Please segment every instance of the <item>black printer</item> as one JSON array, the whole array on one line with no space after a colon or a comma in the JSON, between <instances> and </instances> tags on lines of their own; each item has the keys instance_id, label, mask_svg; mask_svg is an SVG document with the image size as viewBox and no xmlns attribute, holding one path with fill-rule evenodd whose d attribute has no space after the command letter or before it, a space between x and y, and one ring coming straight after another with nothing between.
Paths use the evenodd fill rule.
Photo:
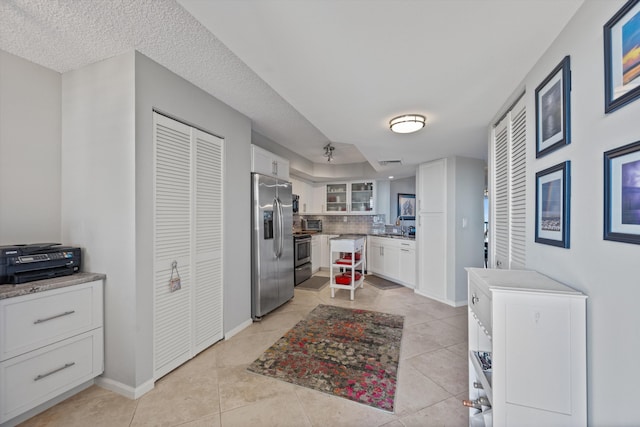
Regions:
<instances>
[{"instance_id":1,"label":"black printer","mask_svg":"<svg viewBox=\"0 0 640 427\"><path fill-rule=\"evenodd\" d=\"M34 244L24 244L8 246L0 246L0 284L19 284L27 282L69 275L80 271L81 263L81 249L77 247L63 246L59 243L38 243Z\"/></svg>"}]
</instances>

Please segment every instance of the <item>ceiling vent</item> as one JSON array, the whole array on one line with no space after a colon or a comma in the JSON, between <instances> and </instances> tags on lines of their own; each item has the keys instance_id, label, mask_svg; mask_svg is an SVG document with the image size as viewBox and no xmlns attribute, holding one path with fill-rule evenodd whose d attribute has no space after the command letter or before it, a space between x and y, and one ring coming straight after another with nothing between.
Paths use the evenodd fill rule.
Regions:
<instances>
[{"instance_id":1,"label":"ceiling vent","mask_svg":"<svg viewBox=\"0 0 640 427\"><path fill-rule=\"evenodd\" d=\"M381 166L385 166L402 165L402 160L398 159L394 159L396 160L378 160L378 162Z\"/></svg>"}]
</instances>

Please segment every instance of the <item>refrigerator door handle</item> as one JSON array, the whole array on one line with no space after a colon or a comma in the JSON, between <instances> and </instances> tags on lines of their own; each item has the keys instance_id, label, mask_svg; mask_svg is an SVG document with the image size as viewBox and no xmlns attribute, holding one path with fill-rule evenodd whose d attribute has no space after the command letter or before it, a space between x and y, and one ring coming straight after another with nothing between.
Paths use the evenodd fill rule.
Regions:
<instances>
[{"instance_id":1,"label":"refrigerator door handle","mask_svg":"<svg viewBox=\"0 0 640 427\"><path fill-rule=\"evenodd\" d=\"M279 205L277 197L273 199L274 214L275 218L274 219L274 229L273 250L273 254L276 259L280 257L280 236L281 232L280 221L280 214Z\"/></svg>"},{"instance_id":2,"label":"refrigerator door handle","mask_svg":"<svg viewBox=\"0 0 640 427\"><path fill-rule=\"evenodd\" d=\"M278 235L279 245L277 257L280 258L282 254L283 250L284 240L284 214L282 208L282 202L277 198L278 224Z\"/></svg>"}]
</instances>

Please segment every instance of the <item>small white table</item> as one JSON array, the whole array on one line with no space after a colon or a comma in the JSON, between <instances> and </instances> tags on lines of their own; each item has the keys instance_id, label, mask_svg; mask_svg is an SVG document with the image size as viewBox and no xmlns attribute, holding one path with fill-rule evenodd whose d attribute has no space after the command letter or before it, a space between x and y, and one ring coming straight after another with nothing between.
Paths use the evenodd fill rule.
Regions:
<instances>
[{"instance_id":1,"label":"small white table","mask_svg":"<svg viewBox=\"0 0 640 427\"><path fill-rule=\"evenodd\" d=\"M356 235L344 235L330 239L330 279L331 297L334 298L336 289L344 289L350 291L350 300L354 300L354 294L357 287L363 287L366 256L365 237ZM350 270L351 275L350 282L347 284L336 283L336 271L341 273L345 270ZM362 274L356 280L356 270L361 270Z\"/></svg>"}]
</instances>

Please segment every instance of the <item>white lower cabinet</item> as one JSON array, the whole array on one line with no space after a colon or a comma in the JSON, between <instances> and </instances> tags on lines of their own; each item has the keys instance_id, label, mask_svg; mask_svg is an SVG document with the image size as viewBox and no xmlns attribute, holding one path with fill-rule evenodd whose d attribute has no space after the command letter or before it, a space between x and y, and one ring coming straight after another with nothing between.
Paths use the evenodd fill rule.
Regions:
<instances>
[{"instance_id":1,"label":"white lower cabinet","mask_svg":"<svg viewBox=\"0 0 640 427\"><path fill-rule=\"evenodd\" d=\"M100 375L103 371L103 280L89 282L0 300L0 317L2 321L2 333L0 343L0 423L6 422L55 397Z\"/></svg>"},{"instance_id":2,"label":"white lower cabinet","mask_svg":"<svg viewBox=\"0 0 640 427\"><path fill-rule=\"evenodd\" d=\"M489 401L478 408L470 408L470 426L587 426L586 401L586 295L534 271L468 268L469 315L469 401L480 403L484 397Z\"/></svg>"},{"instance_id":3,"label":"white lower cabinet","mask_svg":"<svg viewBox=\"0 0 640 427\"><path fill-rule=\"evenodd\" d=\"M411 240L403 239L369 236L367 240L368 247L367 254L367 271L404 285L408 287L414 288L416 280L416 260L415 241Z\"/></svg>"},{"instance_id":4,"label":"white lower cabinet","mask_svg":"<svg viewBox=\"0 0 640 427\"><path fill-rule=\"evenodd\" d=\"M411 288L415 288L416 284L416 257L415 242L401 242L399 250L399 278L402 283Z\"/></svg>"}]
</instances>

